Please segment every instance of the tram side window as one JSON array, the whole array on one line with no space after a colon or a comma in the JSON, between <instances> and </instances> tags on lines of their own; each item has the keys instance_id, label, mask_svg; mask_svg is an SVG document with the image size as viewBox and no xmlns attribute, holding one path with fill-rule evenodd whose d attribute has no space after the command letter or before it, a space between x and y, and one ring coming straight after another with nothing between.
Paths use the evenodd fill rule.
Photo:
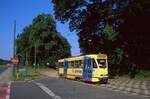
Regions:
<instances>
[{"instance_id":1,"label":"tram side window","mask_svg":"<svg viewBox=\"0 0 150 99\"><path fill-rule=\"evenodd\" d=\"M68 68L71 68L71 62L69 60L68 64Z\"/></svg>"},{"instance_id":2,"label":"tram side window","mask_svg":"<svg viewBox=\"0 0 150 99\"><path fill-rule=\"evenodd\" d=\"M77 68L78 68L78 61L75 61L74 63L74 67Z\"/></svg>"},{"instance_id":3,"label":"tram side window","mask_svg":"<svg viewBox=\"0 0 150 99\"><path fill-rule=\"evenodd\" d=\"M79 68L82 68L83 65L82 60L77 61L79 62Z\"/></svg>"},{"instance_id":4,"label":"tram side window","mask_svg":"<svg viewBox=\"0 0 150 99\"><path fill-rule=\"evenodd\" d=\"M80 60L80 68L84 67L83 66L83 60Z\"/></svg>"},{"instance_id":5,"label":"tram side window","mask_svg":"<svg viewBox=\"0 0 150 99\"><path fill-rule=\"evenodd\" d=\"M82 61L80 60L78 60L74 62L74 67L77 68L81 68L82 66Z\"/></svg>"},{"instance_id":6,"label":"tram side window","mask_svg":"<svg viewBox=\"0 0 150 99\"><path fill-rule=\"evenodd\" d=\"M68 68L69 68L71 64L68 60Z\"/></svg>"},{"instance_id":7,"label":"tram side window","mask_svg":"<svg viewBox=\"0 0 150 99\"><path fill-rule=\"evenodd\" d=\"M78 66L80 69L81 65L81 60L79 60L78 62Z\"/></svg>"},{"instance_id":8,"label":"tram side window","mask_svg":"<svg viewBox=\"0 0 150 99\"><path fill-rule=\"evenodd\" d=\"M70 61L70 68L74 67L74 61Z\"/></svg>"}]
</instances>

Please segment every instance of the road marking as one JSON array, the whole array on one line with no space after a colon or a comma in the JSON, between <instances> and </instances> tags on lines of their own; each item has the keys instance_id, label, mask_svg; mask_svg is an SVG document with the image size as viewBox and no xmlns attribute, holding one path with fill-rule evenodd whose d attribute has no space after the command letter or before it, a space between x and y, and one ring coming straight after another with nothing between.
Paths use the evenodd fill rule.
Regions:
<instances>
[{"instance_id":1,"label":"road marking","mask_svg":"<svg viewBox=\"0 0 150 99\"><path fill-rule=\"evenodd\" d=\"M51 90L41 83L34 83L37 85L46 93L50 96L53 98L51 99L62 99L60 96L56 95L55 94L55 93L51 91Z\"/></svg>"}]
</instances>

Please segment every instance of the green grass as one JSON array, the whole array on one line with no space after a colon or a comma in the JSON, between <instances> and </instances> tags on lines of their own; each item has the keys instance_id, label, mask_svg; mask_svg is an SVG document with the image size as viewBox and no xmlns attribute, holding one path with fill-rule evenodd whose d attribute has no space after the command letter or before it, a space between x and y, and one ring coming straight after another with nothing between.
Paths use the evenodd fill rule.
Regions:
<instances>
[{"instance_id":1,"label":"green grass","mask_svg":"<svg viewBox=\"0 0 150 99\"><path fill-rule=\"evenodd\" d=\"M38 71L33 68L29 68L27 73L27 77L34 77L39 75L39 72L36 72Z\"/></svg>"},{"instance_id":2,"label":"green grass","mask_svg":"<svg viewBox=\"0 0 150 99\"><path fill-rule=\"evenodd\" d=\"M26 79L31 80L36 78L40 75L38 71L31 67L27 69L27 73L26 71L22 72L18 72L18 73L16 71L15 75L16 75L14 80L25 80ZM18 74L18 78L17 79L17 74Z\"/></svg>"},{"instance_id":3,"label":"green grass","mask_svg":"<svg viewBox=\"0 0 150 99\"><path fill-rule=\"evenodd\" d=\"M5 65L0 65L0 67L3 67Z\"/></svg>"},{"instance_id":4,"label":"green grass","mask_svg":"<svg viewBox=\"0 0 150 99\"><path fill-rule=\"evenodd\" d=\"M146 71L142 70L137 74L136 74L135 78L140 79L150 79L150 71Z\"/></svg>"}]
</instances>

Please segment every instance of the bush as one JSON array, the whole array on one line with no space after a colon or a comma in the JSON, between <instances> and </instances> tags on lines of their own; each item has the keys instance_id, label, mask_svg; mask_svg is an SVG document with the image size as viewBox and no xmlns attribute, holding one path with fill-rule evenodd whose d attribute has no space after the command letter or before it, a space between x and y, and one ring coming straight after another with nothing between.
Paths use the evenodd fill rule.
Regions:
<instances>
[{"instance_id":1,"label":"bush","mask_svg":"<svg viewBox=\"0 0 150 99\"><path fill-rule=\"evenodd\" d=\"M146 78L150 78L150 71L146 71L142 70L138 73L137 72L136 78L141 79Z\"/></svg>"}]
</instances>

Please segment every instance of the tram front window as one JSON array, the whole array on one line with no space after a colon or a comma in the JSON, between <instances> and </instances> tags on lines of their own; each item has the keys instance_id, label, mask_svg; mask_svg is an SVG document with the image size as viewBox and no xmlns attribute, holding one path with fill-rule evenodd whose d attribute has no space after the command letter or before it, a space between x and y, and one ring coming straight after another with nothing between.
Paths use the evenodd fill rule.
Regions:
<instances>
[{"instance_id":1,"label":"tram front window","mask_svg":"<svg viewBox=\"0 0 150 99\"><path fill-rule=\"evenodd\" d=\"M106 60L104 59L98 59L97 61L100 68L106 68Z\"/></svg>"}]
</instances>

